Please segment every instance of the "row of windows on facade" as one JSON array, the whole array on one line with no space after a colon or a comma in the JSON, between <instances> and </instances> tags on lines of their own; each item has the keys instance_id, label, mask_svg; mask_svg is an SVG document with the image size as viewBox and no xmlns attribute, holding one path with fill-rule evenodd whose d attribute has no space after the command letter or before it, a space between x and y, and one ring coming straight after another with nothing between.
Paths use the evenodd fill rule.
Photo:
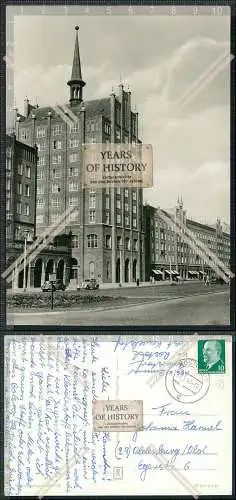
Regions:
<instances>
[{"instance_id":1,"label":"row of windows on facade","mask_svg":"<svg viewBox=\"0 0 236 500\"><path fill-rule=\"evenodd\" d=\"M90 193L89 200L89 208L91 209L95 209L96 207L96 194L94 193ZM105 207L106 209L110 209L110 197L108 196L106 196L105 201ZM129 212L130 208L130 206L128 202L125 202L124 205L124 211ZM116 199L116 209L121 209L121 201L120 199ZM132 204L132 210L133 214L136 214L137 212L137 206L136 204ZM133 197L133 200L137 198Z\"/></svg>"},{"instance_id":2,"label":"row of windows on facade","mask_svg":"<svg viewBox=\"0 0 236 500\"><path fill-rule=\"evenodd\" d=\"M86 133L87 131L86 142L96 143L98 136L92 129L87 128ZM21 129L20 138L22 141L25 140L29 141L31 137L31 129ZM108 128L106 127L104 128L105 142L109 143L111 138L110 133L111 135L111 129L108 124ZM69 148L79 147L79 141L77 138L73 138L68 141ZM47 138L46 129L36 131L36 139ZM53 140L52 143L52 149L62 149L62 140ZM43 151L43 150L47 149L48 145L45 141L41 141L37 146L39 151ZM121 138L121 129L116 127L115 132L115 140L120 142ZM130 141L129 134L124 134L123 141L128 144ZM135 129L132 130L131 134L133 139L135 136ZM63 131L59 132L52 135L61 135ZM136 144L136 140L132 139L132 144Z\"/></svg>"},{"instance_id":3,"label":"row of windows on facade","mask_svg":"<svg viewBox=\"0 0 236 500\"><path fill-rule=\"evenodd\" d=\"M160 228L160 221L156 220L155 226L156 230L158 230L160 234L160 239L163 240L172 240L176 239L176 237L176 233L171 232L173 231L168 231L168 229L166 229ZM215 243L217 239L215 235L210 235L206 233L203 233L192 231L195 237L200 239L206 242L206 240L208 244L213 243ZM151 231L151 236L154 237L154 233L155 232ZM179 236L177 236L178 238L182 238ZM189 228L191 232L191 230L189 227L188 230Z\"/></svg>"},{"instance_id":4,"label":"row of windows on facade","mask_svg":"<svg viewBox=\"0 0 236 500\"><path fill-rule=\"evenodd\" d=\"M196 238L202 238L202 239L214 242L216 240L216 236L214 235L211 236L205 233L198 233L194 231L192 231L192 232ZM156 221L156 229L160 229L160 232L161 238L166 239L170 238L174 233L170 231L166 231L162 228L159 228L158 223L158 221ZM152 234L154 234L153 231ZM181 237L179 236L178 236L179 238ZM191 229L190 230L191 232Z\"/></svg>"},{"instance_id":5,"label":"row of windows on facade","mask_svg":"<svg viewBox=\"0 0 236 500\"><path fill-rule=\"evenodd\" d=\"M87 244L88 248L98 248L98 238L96 234L90 234L88 235L87 236ZM105 248L110 249L112 249L112 239L111 235L106 235L105 238ZM126 237L124 241L124 249L130 251L131 251L131 239L127 237ZM116 247L118 250L122 250L122 238L121 236L117 236L116 241ZM138 251L138 240L134 238L132 248L134 251ZM73 247L78 246L79 246L79 241L78 237L76 237L72 240L73 242Z\"/></svg>"},{"instance_id":6,"label":"row of windows on facade","mask_svg":"<svg viewBox=\"0 0 236 500\"><path fill-rule=\"evenodd\" d=\"M188 256L185 258L191 259L196 253L195 251L187 247L184 253L182 252L181 251L180 247L174 247L176 246L171 247L170 245L168 246L161 246L159 247L157 243L155 247L154 248L154 244L152 247L152 251L154 251L154 250L162 256L177 254L178 255L183 255ZM229 254L228 248L223 248L220 253L218 250L218 254Z\"/></svg>"},{"instance_id":7,"label":"row of windows on facade","mask_svg":"<svg viewBox=\"0 0 236 500\"><path fill-rule=\"evenodd\" d=\"M209 235L208 233L204 232L200 232L193 229L191 227L187 226L197 238L208 239L212 241L214 241L216 238L216 234ZM172 231L169 230L167 225L161 221L157 218L158 219L155 219L155 228L160 230L163 234L164 235L172 234ZM152 218L151 221L151 227L154 227L154 221ZM151 232L152 236L154 233L152 230Z\"/></svg>"},{"instance_id":8,"label":"row of windows on facade","mask_svg":"<svg viewBox=\"0 0 236 500\"><path fill-rule=\"evenodd\" d=\"M75 182L69 182L68 185L68 191L78 191L79 189L79 184ZM59 184L55 183L53 183L50 190L53 194L60 193L61 191L61 187ZM44 194L45 190L44 191L44 186L39 186L37 190L37 194Z\"/></svg>"},{"instance_id":9,"label":"row of windows on facade","mask_svg":"<svg viewBox=\"0 0 236 500\"><path fill-rule=\"evenodd\" d=\"M59 198L52 197L50 200L50 206L54 208L60 208L62 204L61 201L61 199ZM73 197L70 197L68 201L69 208L70 207L74 207L74 208L79 206L79 200L77 196ZM37 202L36 206L41 209L45 207L45 199L43 198L37 198Z\"/></svg>"},{"instance_id":10,"label":"row of windows on facade","mask_svg":"<svg viewBox=\"0 0 236 500\"><path fill-rule=\"evenodd\" d=\"M161 257L165 259L166 261L170 261L175 262L177 257L177 261L181 261L183 263L199 263L201 260L199 256L196 252L192 251L192 253L185 254L180 252L171 252L170 249L160 249L156 248L154 253L153 249L152 250L152 259L156 260L160 258ZM227 251L223 251L217 255L223 258L223 257L228 256L228 252Z\"/></svg>"},{"instance_id":11,"label":"row of windows on facade","mask_svg":"<svg viewBox=\"0 0 236 500\"><path fill-rule=\"evenodd\" d=\"M71 168L71 166L68 170L68 176L70 177L74 177L78 176L79 172L78 168ZM59 169L52 169L52 177L57 178L61 178L62 176L62 171ZM38 169L37 172L37 179L44 179L46 178L46 174L45 170Z\"/></svg>"},{"instance_id":12,"label":"row of windows on facade","mask_svg":"<svg viewBox=\"0 0 236 500\"><path fill-rule=\"evenodd\" d=\"M96 209L89 209L88 216L88 222L95 224L96 222ZM69 198L68 203L69 207L75 208L78 207L79 202L77 197ZM51 207L61 209L61 200L57 198L52 199L50 203ZM45 200L38 198L37 201L37 209L45 209ZM111 218L110 213L105 213L105 219L104 224L111 224ZM121 214L116 214L116 225L122 225L122 219ZM126 227L130 227L130 216L126 215L124 219L124 224ZM137 227L137 219L133 214L132 221L132 226L135 230ZM39 223L43 222L43 215L37 214L36 220ZM58 217L58 214L55 214L55 218L53 214L52 215L53 219L52 223L56 221ZM71 214L72 219L70 220L75 220L76 217L75 214Z\"/></svg>"},{"instance_id":13,"label":"row of windows on facade","mask_svg":"<svg viewBox=\"0 0 236 500\"><path fill-rule=\"evenodd\" d=\"M186 257L181 256L177 258L177 263L186 264L201 264L200 259L199 261L199 256L194 257L196 258L187 259ZM176 264L176 256L162 255L161 256L164 257L167 264L171 262L171 264ZM160 255L153 252L152 255L152 263L158 263L159 257L160 259Z\"/></svg>"},{"instance_id":14,"label":"row of windows on facade","mask_svg":"<svg viewBox=\"0 0 236 500\"><path fill-rule=\"evenodd\" d=\"M51 149L60 150L63 148L63 141L61 140L53 140L51 145ZM69 148L73 149L74 148L79 147L79 140L76 138L72 138L74 139L69 139L68 146L69 144ZM47 148L48 150L48 145L46 141L42 141L39 143L37 143L38 152L41 152L46 150Z\"/></svg>"},{"instance_id":15,"label":"row of windows on facade","mask_svg":"<svg viewBox=\"0 0 236 500\"><path fill-rule=\"evenodd\" d=\"M62 154L52 154L52 164L62 164L63 160L63 158ZM44 154L41 154L42 149L40 145L40 154L38 160L38 165L40 166L44 166L46 163L46 158ZM73 153L69 154L69 162L72 163L79 161L79 153ZM54 147L54 149L61 149L61 147ZM56 142L60 142L62 141L58 141ZM94 141L89 141L92 142ZM95 140L94 143L96 142ZM129 141L124 141L127 142ZM72 146L75 147L77 146Z\"/></svg>"},{"instance_id":16,"label":"row of windows on facade","mask_svg":"<svg viewBox=\"0 0 236 500\"><path fill-rule=\"evenodd\" d=\"M23 159L30 162L34 162L36 157L36 156L35 152L30 150L25 147L23 149L22 147L19 154L20 156L20 161L24 160ZM6 157L7 163L13 156L13 152L12 148L8 147L7 146L6 153Z\"/></svg>"},{"instance_id":17,"label":"row of windows on facade","mask_svg":"<svg viewBox=\"0 0 236 500\"><path fill-rule=\"evenodd\" d=\"M16 185L16 194L19 195L23 195L29 197L30 197L30 186L27 184L22 184L21 182L17 182ZM6 184L6 190L9 191L10 191L11 187L11 179L7 179Z\"/></svg>"},{"instance_id":18,"label":"row of windows on facade","mask_svg":"<svg viewBox=\"0 0 236 500\"><path fill-rule=\"evenodd\" d=\"M61 164L62 162L62 155L60 154L55 154L57 155L52 155L52 164ZM69 155L69 162L72 163L77 162L79 159L79 154L77 153L73 153ZM45 166L46 164L46 159L44 155L38 158L38 165L41 166Z\"/></svg>"},{"instance_id":19,"label":"row of windows on facade","mask_svg":"<svg viewBox=\"0 0 236 500\"><path fill-rule=\"evenodd\" d=\"M17 202L16 205L16 213L19 215L29 216L30 214L30 209L29 205L25 203L23 205L21 202Z\"/></svg>"},{"instance_id":20,"label":"row of windows on facade","mask_svg":"<svg viewBox=\"0 0 236 500\"><path fill-rule=\"evenodd\" d=\"M96 208L96 195L91 195L89 201L89 209L91 210L95 210ZM69 191L77 191L78 189L78 184L74 183L69 183L68 188ZM55 193L60 192L60 186L57 184L53 184L51 188L52 193ZM37 206L42 209L45 205L45 200L43 199L38 199L37 202ZM44 186L40 186L37 190L37 194L44 194L45 192L45 188ZM105 205L106 209L110 209L110 197L109 199L107 196ZM52 199L51 202L52 203L58 206L60 205L60 199ZM116 207L117 209L121 209L121 202L120 200L116 200ZM136 205L132 205L132 210L133 214L137 214L137 207ZM124 207L124 211L129 211L129 204L125 202ZM78 198L71 198L76 201L74 202L78 205Z\"/></svg>"},{"instance_id":21,"label":"row of windows on facade","mask_svg":"<svg viewBox=\"0 0 236 500\"><path fill-rule=\"evenodd\" d=\"M79 212L76 210L67 216L67 223L68 225L73 222L74 225L79 225ZM48 226L48 219L45 223L45 218L43 214L37 214L36 217L36 224L43 224L46 226ZM58 213L53 213L55 214L50 214L50 219L49 224L51 224L57 222L58 218Z\"/></svg>"},{"instance_id":22,"label":"row of windows on facade","mask_svg":"<svg viewBox=\"0 0 236 500\"><path fill-rule=\"evenodd\" d=\"M89 208L96 208L96 192L92 191L89 195ZM68 191L79 191L79 184L75 182L68 182ZM53 183L51 187L51 192L54 193L61 192L60 184ZM44 194L46 190L44 184L39 184L37 187L37 194ZM61 172L53 169L52 174L54 178L61 178ZM110 198L107 194L105 204L106 209L110 209ZM116 208L121 210L121 201L118 197L116 200ZM137 193L133 191L132 196L133 203L137 200ZM129 205L128 201L125 201L124 206L125 211L129 211ZM133 213L137 213L137 208L136 204L132 204L132 209ZM129 191L125 189L125 198L129 198ZM38 172L39 176L38 179L42 179L41 175L41 171ZM75 176L75 172L70 172L71 176ZM117 190L118 192L118 187Z\"/></svg>"},{"instance_id":23,"label":"row of windows on facade","mask_svg":"<svg viewBox=\"0 0 236 500\"><path fill-rule=\"evenodd\" d=\"M16 205L16 213L19 215L23 214L25 216L29 216L30 214L30 208L29 204L26 203L22 204L21 202L17 202ZM10 212L11 208L11 203L9 198L7 199L6 200L6 212ZM23 207L23 211L22 209Z\"/></svg>"},{"instance_id":24,"label":"row of windows on facade","mask_svg":"<svg viewBox=\"0 0 236 500\"><path fill-rule=\"evenodd\" d=\"M24 174L26 178L31 178L31 166L27 165L23 165L23 164L20 160L17 166L17 174L23 176ZM6 170L10 172L11 170L11 160L8 158L7 157L6 164Z\"/></svg>"},{"instance_id":25,"label":"row of windows on facade","mask_svg":"<svg viewBox=\"0 0 236 500\"><path fill-rule=\"evenodd\" d=\"M130 227L131 225L130 221L130 217L129 215L125 215L124 219L123 218L121 215L122 214L116 214L116 225L122 225L124 220L124 224L126 227ZM96 210L92 209L89 210L88 219L89 223L96 223ZM105 224L109 224L111 223L111 219L110 212L106 212L105 215ZM137 218L133 216L132 219L132 226L135 230L137 227Z\"/></svg>"},{"instance_id":26,"label":"row of windows on facade","mask_svg":"<svg viewBox=\"0 0 236 500\"><path fill-rule=\"evenodd\" d=\"M177 249L179 252L179 249L184 249L188 251L188 253L195 253L195 251L191 248L187 242L183 242L179 240L176 241L174 238L168 240L156 239L152 241L152 247L153 249L155 245L158 250L159 245L162 249L168 248L169 250L174 249L172 250ZM211 244L211 245L208 246L211 248L216 248L216 246ZM175 243L174 245L173 243L174 241Z\"/></svg>"},{"instance_id":27,"label":"row of windows on facade","mask_svg":"<svg viewBox=\"0 0 236 500\"><path fill-rule=\"evenodd\" d=\"M28 229L24 226L22 226L18 225L17 227L16 225L14 232L14 236L15 240L19 240L23 241L25 238L28 242L32 242L33 238L33 231L32 229ZM9 234L11 230L10 227L9 227L7 232L9 237L10 234Z\"/></svg>"},{"instance_id":28,"label":"row of windows on facade","mask_svg":"<svg viewBox=\"0 0 236 500\"><path fill-rule=\"evenodd\" d=\"M21 127L20 130L20 137L22 140L25 139L27 140L30 139L32 130L30 127L26 128ZM61 134L65 131L64 130L65 125L59 124L61 125L53 125L51 129L52 136L56 136ZM36 129L36 137L39 138L43 138L47 136L47 133L48 127L42 126L37 126ZM77 133L79 130L79 123L74 123L74 124L70 126L70 133Z\"/></svg>"},{"instance_id":29,"label":"row of windows on facade","mask_svg":"<svg viewBox=\"0 0 236 500\"><path fill-rule=\"evenodd\" d=\"M63 134L65 130L65 124L52 125L51 132L53 136L55 136ZM100 130L100 123L91 121L86 123L86 132L94 132ZM38 126L36 129L36 138L43 138L47 136L48 127L42 126ZM26 140L30 139L31 133L31 128L20 128L20 138ZM74 123L70 128L70 133L75 133L79 132L79 123ZM111 126L108 122L104 122L104 133L110 135L111 131ZM131 126L132 134L135 135L135 120L131 120ZM120 115L118 111L116 114L116 124L120 126ZM128 125L128 119L126 123Z\"/></svg>"},{"instance_id":30,"label":"row of windows on facade","mask_svg":"<svg viewBox=\"0 0 236 500\"><path fill-rule=\"evenodd\" d=\"M158 247L158 242L162 243L162 241L165 245L165 242L177 241L178 247L179 245L179 241L181 241L181 237L173 233L167 233L163 234L162 229L159 234L160 235L156 234L156 247ZM213 251L215 250L218 245L216 236L212 236L206 235L204 233L204 238L199 237L200 240L203 240L206 245ZM226 246L229 248L230 246L230 242L229 238L225 238L224 243L222 243L222 248ZM195 251L190 248L189 247L189 252L190 254ZM186 247L188 247L188 243L185 243ZM154 246L154 242L152 242L152 246ZM153 237L153 232L151 232L151 233ZM159 237L159 242L158 239L158 235ZM203 233L199 233L200 235Z\"/></svg>"}]
</instances>

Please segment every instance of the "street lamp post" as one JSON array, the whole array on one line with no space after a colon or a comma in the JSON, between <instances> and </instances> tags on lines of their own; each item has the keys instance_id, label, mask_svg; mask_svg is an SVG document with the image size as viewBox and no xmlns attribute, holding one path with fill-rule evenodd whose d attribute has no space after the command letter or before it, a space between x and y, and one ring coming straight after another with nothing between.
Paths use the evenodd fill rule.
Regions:
<instances>
[{"instance_id":1,"label":"street lamp post","mask_svg":"<svg viewBox=\"0 0 236 500\"><path fill-rule=\"evenodd\" d=\"M172 269L171 260L171 256L169 260L170 270L170 284L172 284Z\"/></svg>"},{"instance_id":2,"label":"street lamp post","mask_svg":"<svg viewBox=\"0 0 236 500\"><path fill-rule=\"evenodd\" d=\"M26 269L27 251L27 244L28 232L24 231L24 259L23 276L23 291L26 292Z\"/></svg>"},{"instance_id":3,"label":"street lamp post","mask_svg":"<svg viewBox=\"0 0 236 500\"><path fill-rule=\"evenodd\" d=\"M122 247L122 242L121 240L119 248L120 252L120 272L119 281L119 285L122 286L123 270L123 262Z\"/></svg>"}]
</instances>

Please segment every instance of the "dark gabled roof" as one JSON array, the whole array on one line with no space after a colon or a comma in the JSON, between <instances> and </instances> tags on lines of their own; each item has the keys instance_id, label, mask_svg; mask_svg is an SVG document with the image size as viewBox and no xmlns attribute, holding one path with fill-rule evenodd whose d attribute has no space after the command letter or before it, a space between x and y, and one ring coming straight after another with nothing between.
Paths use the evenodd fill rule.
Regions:
<instances>
[{"instance_id":1,"label":"dark gabled roof","mask_svg":"<svg viewBox=\"0 0 236 500\"><path fill-rule=\"evenodd\" d=\"M73 113L76 114L80 113L81 106L85 106L86 115L88 118L103 114L101 115L105 116L109 121L110 117L110 98L103 98L89 101L85 101L81 103L76 106L71 107L68 103L62 105L58 105L58 109L60 109L62 113L63 107L66 112L66 108ZM31 109L29 116L26 118L22 117L25 123L32 120L32 116L35 115L37 119L43 120L48 118L48 113L51 112L52 118L60 117L60 113L57 111L57 107L48 106L44 107L40 107Z\"/></svg>"},{"instance_id":2,"label":"dark gabled roof","mask_svg":"<svg viewBox=\"0 0 236 500\"><path fill-rule=\"evenodd\" d=\"M199 227L200 229L204 229L204 228L208 230L210 230L214 232L216 231L216 228L213 227L209 225L198 222L191 219L188 219L186 220L187 224L193 225Z\"/></svg>"},{"instance_id":3,"label":"dark gabled roof","mask_svg":"<svg viewBox=\"0 0 236 500\"><path fill-rule=\"evenodd\" d=\"M110 99L108 98L100 98L102 99L97 99L89 101L84 101L85 108L87 115L98 115L102 114L104 116L108 119L110 119Z\"/></svg>"}]
</instances>

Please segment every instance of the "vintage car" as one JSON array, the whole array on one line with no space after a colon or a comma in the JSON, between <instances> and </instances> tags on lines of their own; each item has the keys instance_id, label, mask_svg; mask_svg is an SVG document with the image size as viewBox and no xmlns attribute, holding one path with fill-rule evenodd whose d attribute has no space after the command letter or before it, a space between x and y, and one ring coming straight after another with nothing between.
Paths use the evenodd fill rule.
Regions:
<instances>
[{"instance_id":1,"label":"vintage car","mask_svg":"<svg viewBox=\"0 0 236 500\"><path fill-rule=\"evenodd\" d=\"M77 290L85 289L88 290L97 290L99 288L99 284L96 279L85 279L81 284L77 286Z\"/></svg>"},{"instance_id":2,"label":"vintage car","mask_svg":"<svg viewBox=\"0 0 236 500\"><path fill-rule=\"evenodd\" d=\"M43 292L52 291L52 287L54 291L59 290L65 291L66 287L61 279L57 279L55 282L47 281L45 281L41 288Z\"/></svg>"}]
</instances>

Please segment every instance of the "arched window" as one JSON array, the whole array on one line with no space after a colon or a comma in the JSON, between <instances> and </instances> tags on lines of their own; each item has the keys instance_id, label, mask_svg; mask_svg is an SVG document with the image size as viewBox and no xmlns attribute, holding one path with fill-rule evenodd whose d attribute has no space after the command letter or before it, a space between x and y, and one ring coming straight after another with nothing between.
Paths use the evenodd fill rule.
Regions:
<instances>
[{"instance_id":1,"label":"arched window","mask_svg":"<svg viewBox=\"0 0 236 500\"><path fill-rule=\"evenodd\" d=\"M105 244L106 248L111 249L112 245L112 240L111 235L106 235L105 238Z\"/></svg>"},{"instance_id":2,"label":"arched window","mask_svg":"<svg viewBox=\"0 0 236 500\"><path fill-rule=\"evenodd\" d=\"M90 234L87 236L88 248L97 248L98 244L97 246L97 235L95 234Z\"/></svg>"},{"instance_id":3,"label":"arched window","mask_svg":"<svg viewBox=\"0 0 236 500\"><path fill-rule=\"evenodd\" d=\"M130 250L130 239L127 237L125 240L125 248L126 250Z\"/></svg>"},{"instance_id":4,"label":"arched window","mask_svg":"<svg viewBox=\"0 0 236 500\"><path fill-rule=\"evenodd\" d=\"M133 247L134 251L137 251L138 249L138 240L136 239L134 239L133 243Z\"/></svg>"},{"instance_id":5,"label":"arched window","mask_svg":"<svg viewBox=\"0 0 236 500\"><path fill-rule=\"evenodd\" d=\"M94 278L95 274L95 264L92 260L89 264L89 277L90 279Z\"/></svg>"}]
</instances>

